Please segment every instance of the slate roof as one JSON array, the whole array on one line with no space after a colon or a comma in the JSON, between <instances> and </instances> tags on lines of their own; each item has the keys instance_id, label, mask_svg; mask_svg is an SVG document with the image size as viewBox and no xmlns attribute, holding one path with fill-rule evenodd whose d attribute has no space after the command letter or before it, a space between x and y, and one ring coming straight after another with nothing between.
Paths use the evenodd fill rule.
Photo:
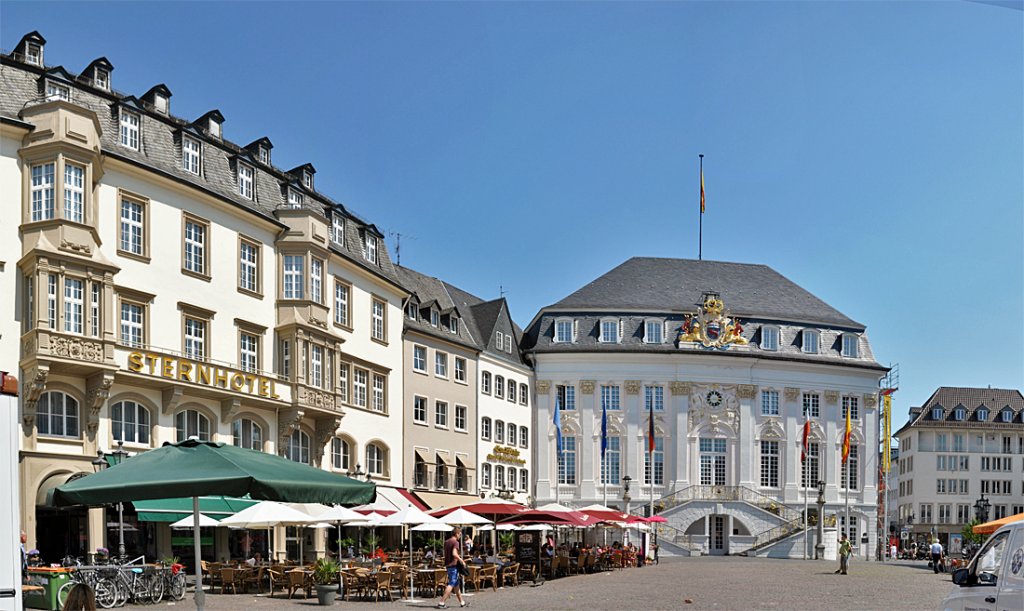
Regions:
<instances>
[{"instance_id":1,"label":"slate roof","mask_svg":"<svg viewBox=\"0 0 1024 611\"><path fill-rule=\"evenodd\" d=\"M332 249L351 262L396 284L399 280L380 231L347 207L319 191L306 189L298 183L299 178L275 166L261 163L245 148L225 139L214 138L194 126L197 120L188 120L155 112L134 96L93 88L88 78L78 78L61 67L39 67L23 63L12 54L0 56L0 117L19 120L22 108L44 102L38 81L44 73L67 74L72 88L71 103L95 112L101 127L101 145L105 155L124 160L198 189L278 224L275 211L288 205L286 186L290 185L304 194L304 208L321 215L340 213L346 218L345 244L339 245L332 242ZM129 107L140 115L141 144L138 151L122 146L119 141L118 106ZM181 167L179 145L183 133L202 142L201 171L199 175L190 174ZM239 157L256 168L255 199L250 201L237 193L234 165ZM363 258L363 235L366 231L378 236L378 262L374 265Z\"/></svg>"},{"instance_id":2,"label":"slate roof","mask_svg":"<svg viewBox=\"0 0 1024 611\"><path fill-rule=\"evenodd\" d=\"M462 308L457 305L450 295L445 284L441 280L402 266L395 266L400 282L412 295L417 301L420 307L436 302L438 308L441 312L457 310L460 320L457 334L452 333L442 319L438 327L434 327L430 322L429 314L422 312L414 322L405 313L403 307L403 321L406 330L414 330L423 334L479 351L479 343L475 336L476 328L471 324L466 324L466 316Z\"/></svg>"},{"instance_id":3,"label":"slate roof","mask_svg":"<svg viewBox=\"0 0 1024 611\"><path fill-rule=\"evenodd\" d=\"M705 291L718 291L730 311L736 316L816 323L863 331L865 326L851 319L766 265L680 259L634 257L561 300L545 309L617 309L627 311L692 312Z\"/></svg>"},{"instance_id":4,"label":"slate roof","mask_svg":"<svg viewBox=\"0 0 1024 611\"><path fill-rule=\"evenodd\" d=\"M939 387L921 407L911 407L909 420L895 435L913 426L931 426L961 428L980 428L1005 427L1020 429L1024 421L1024 397L1018 389L975 388L965 387ZM956 420L954 415L957 407L963 407L966 411L964 420ZM1009 409L1013 415L1010 422L1003 422L1000 416L1004 409ZM984 406L989 412L987 420L978 420L978 410ZM939 421L932 418L933 408L942 408L942 416Z\"/></svg>"},{"instance_id":5,"label":"slate roof","mask_svg":"<svg viewBox=\"0 0 1024 611\"><path fill-rule=\"evenodd\" d=\"M478 297L445 282L450 294L456 303L468 306L468 316L477 331L476 336L480 349L493 357L508 361L520 365L524 364L520 352L520 342L521 334L511 319L506 299L502 297L489 301L483 301ZM495 330L500 330L507 335L511 331L515 340L512 353L497 349L493 341L496 335ZM467 309L460 307L461 312Z\"/></svg>"}]
</instances>

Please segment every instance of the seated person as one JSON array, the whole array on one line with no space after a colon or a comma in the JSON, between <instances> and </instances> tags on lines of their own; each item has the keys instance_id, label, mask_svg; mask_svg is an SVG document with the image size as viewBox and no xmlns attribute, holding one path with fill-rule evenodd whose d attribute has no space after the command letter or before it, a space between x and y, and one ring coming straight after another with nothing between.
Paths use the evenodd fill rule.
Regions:
<instances>
[{"instance_id":1,"label":"seated person","mask_svg":"<svg viewBox=\"0 0 1024 611\"><path fill-rule=\"evenodd\" d=\"M432 549L428 549L425 553L424 556L424 560L428 562L432 561L435 557L435 555Z\"/></svg>"},{"instance_id":2,"label":"seated person","mask_svg":"<svg viewBox=\"0 0 1024 611\"><path fill-rule=\"evenodd\" d=\"M246 560L245 563L250 567L255 567L261 563L261 556L259 553L255 553L252 557Z\"/></svg>"}]
</instances>

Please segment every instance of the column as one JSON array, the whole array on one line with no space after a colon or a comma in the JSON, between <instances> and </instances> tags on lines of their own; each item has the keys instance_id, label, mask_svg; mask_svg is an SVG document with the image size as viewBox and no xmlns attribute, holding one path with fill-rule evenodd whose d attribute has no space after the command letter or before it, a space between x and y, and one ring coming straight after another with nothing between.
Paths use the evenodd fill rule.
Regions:
<instances>
[{"instance_id":1,"label":"column","mask_svg":"<svg viewBox=\"0 0 1024 611\"><path fill-rule=\"evenodd\" d=\"M666 440L666 449L671 445L673 452L672 472L666 475L666 481L671 487L671 491L678 491L690 485L690 479L687 467L689 460L693 455L691 451L691 444L688 438L688 410L691 387L689 382L676 381L671 383L670 388L672 397L667 415L672 419L667 422L671 433L671 439Z\"/></svg>"},{"instance_id":2,"label":"column","mask_svg":"<svg viewBox=\"0 0 1024 611\"><path fill-rule=\"evenodd\" d=\"M754 466L756 452L752 451L754 447L754 432L753 397L757 387L741 383L737 388L737 396L739 400L739 414L740 428L738 438L739 446L734 454L739 462L739 475L738 484L756 490L755 481L757 470Z\"/></svg>"},{"instance_id":3,"label":"column","mask_svg":"<svg viewBox=\"0 0 1024 611\"><path fill-rule=\"evenodd\" d=\"M557 467L555 455L555 446L556 440L552 417L553 403L551 395L551 382L547 380L541 380L536 382L535 388L536 394L534 399L535 411L537 418L533 425L535 453L535 462L533 466L533 470L536 481L535 499L538 505L553 501L554 497L554 484L557 480Z\"/></svg>"},{"instance_id":4,"label":"column","mask_svg":"<svg viewBox=\"0 0 1024 611\"><path fill-rule=\"evenodd\" d=\"M90 554L94 555L98 547L109 547L104 545L105 533L105 521L104 508L100 507L88 508L87 519L87 534L88 544L87 548ZM26 549L30 549L26 545Z\"/></svg>"},{"instance_id":5,"label":"column","mask_svg":"<svg viewBox=\"0 0 1024 611\"><path fill-rule=\"evenodd\" d=\"M800 458L803 451L802 444L803 422L801 407L796 401L789 399L787 392L784 397L780 397L780 413L782 417L782 422L787 438L793 440L782 449L783 471L784 498L786 503L804 503L804 488L802 464Z\"/></svg>"},{"instance_id":6,"label":"column","mask_svg":"<svg viewBox=\"0 0 1024 611\"><path fill-rule=\"evenodd\" d=\"M579 482L580 500L587 504L596 503L599 495L597 482L600 474L600 418L601 414L594 380L580 380L578 385L577 406L581 433L577 459L580 463L580 478Z\"/></svg>"},{"instance_id":7,"label":"column","mask_svg":"<svg viewBox=\"0 0 1024 611\"><path fill-rule=\"evenodd\" d=\"M642 454L644 429L640 425L641 413L640 380L624 380L625 395L622 399L622 408L624 412L625 431L624 436L626 447L622 449L622 476L629 475L633 480L631 495L636 499L640 497L640 488L643 484L643 458Z\"/></svg>"}]
</instances>

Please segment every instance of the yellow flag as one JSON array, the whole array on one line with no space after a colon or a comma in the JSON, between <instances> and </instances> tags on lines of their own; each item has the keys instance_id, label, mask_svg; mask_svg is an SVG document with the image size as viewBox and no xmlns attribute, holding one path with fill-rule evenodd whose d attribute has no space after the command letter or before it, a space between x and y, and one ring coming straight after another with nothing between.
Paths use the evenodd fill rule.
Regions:
<instances>
[{"instance_id":1,"label":"yellow flag","mask_svg":"<svg viewBox=\"0 0 1024 611\"><path fill-rule=\"evenodd\" d=\"M850 449L851 423L851 410L849 406L847 406L846 413L846 423L842 449L842 462L844 463L847 461Z\"/></svg>"},{"instance_id":2,"label":"yellow flag","mask_svg":"<svg viewBox=\"0 0 1024 611\"><path fill-rule=\"evenodd\" d=\"M701 168L700 177L700 211L702 215L705 211L705 191L703 173Z\"/></svg>"}]
</instances>

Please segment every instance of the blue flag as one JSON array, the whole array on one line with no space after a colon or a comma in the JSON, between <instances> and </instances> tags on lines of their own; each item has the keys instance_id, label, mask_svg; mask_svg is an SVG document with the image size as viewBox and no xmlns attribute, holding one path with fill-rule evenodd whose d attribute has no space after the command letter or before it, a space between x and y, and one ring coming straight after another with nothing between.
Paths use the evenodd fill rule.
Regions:
<instances>
[{"instance_id":1,"label":"blue flag","mask_svg":"<svg viewBox=\"0 0 1024 611\"><path fill-rule=\"evenodd\" d=\"M602 409L601 434L601 459L604 460L608 444L607 435L607 419L606 408L603 404Z\"/></svg>"},{"instance_id":2,"label":"blue flag","mask_svg":"<svg viewBox=\"0 0 1024 611\"><path fill-rule=\"evenodd\" d=\"M562 449L562 435L560 423L560 416L561 406L556 402L553 419L554 425L556 429L556 435L557 445L556 445L558 456L559 460Z\"/></svg>"}]
</instances>

